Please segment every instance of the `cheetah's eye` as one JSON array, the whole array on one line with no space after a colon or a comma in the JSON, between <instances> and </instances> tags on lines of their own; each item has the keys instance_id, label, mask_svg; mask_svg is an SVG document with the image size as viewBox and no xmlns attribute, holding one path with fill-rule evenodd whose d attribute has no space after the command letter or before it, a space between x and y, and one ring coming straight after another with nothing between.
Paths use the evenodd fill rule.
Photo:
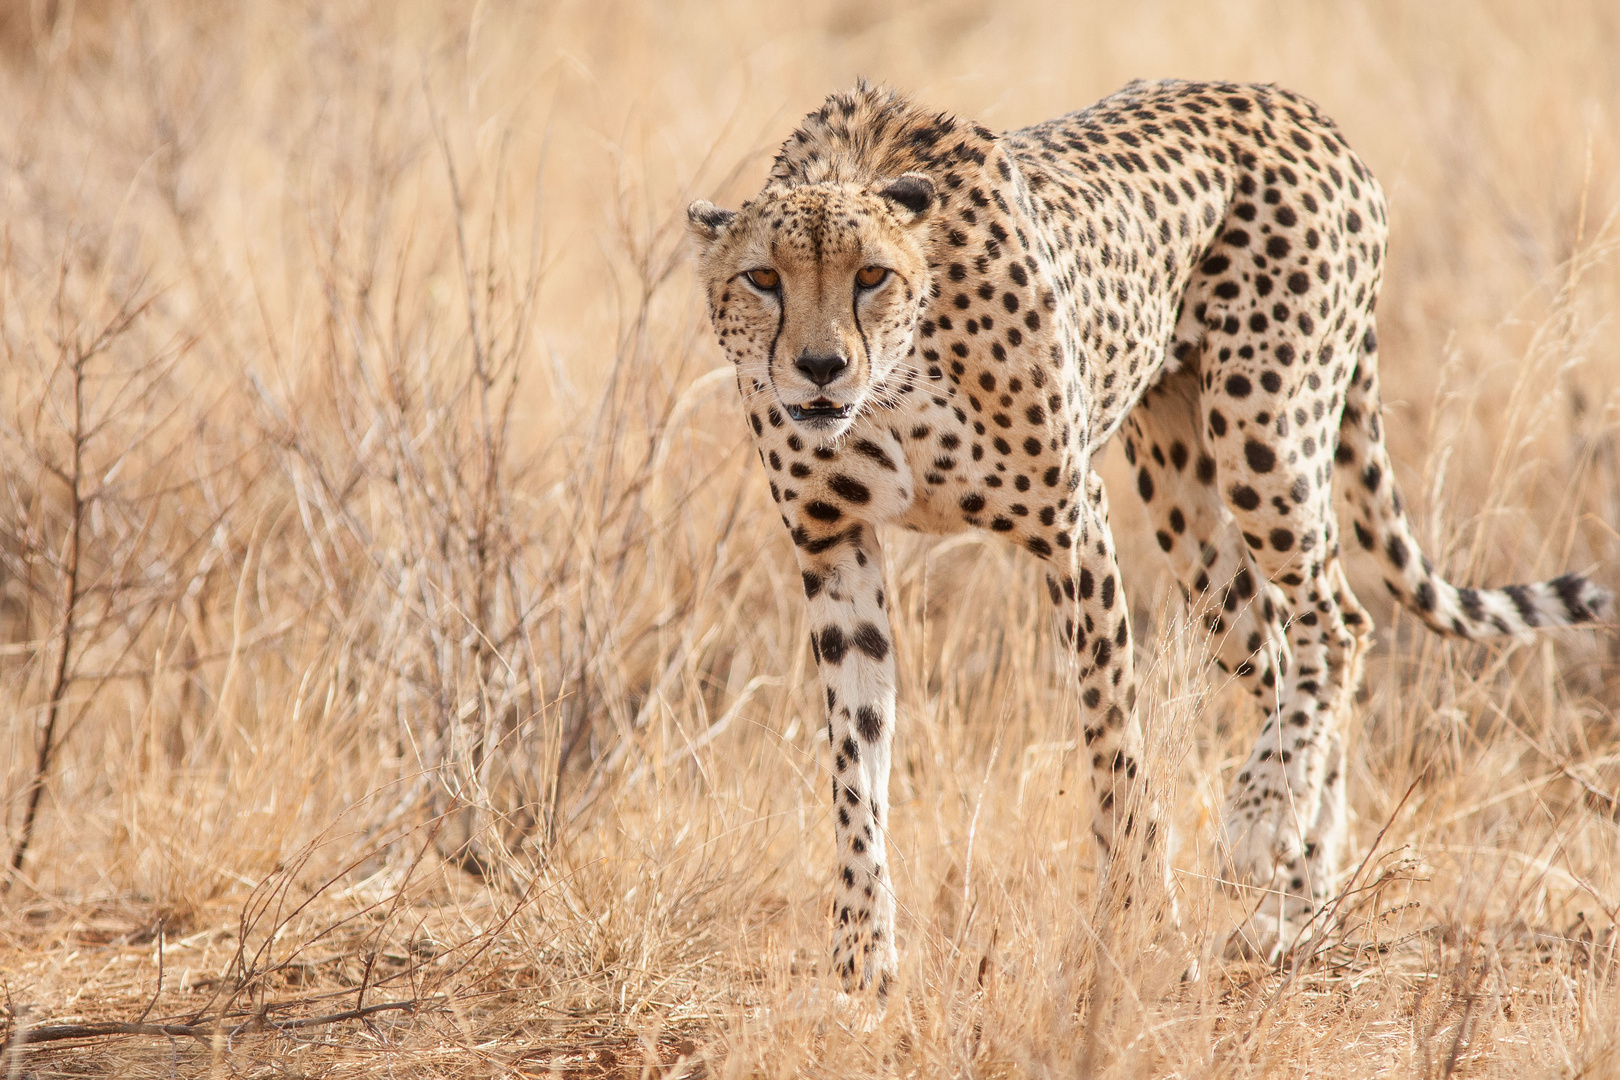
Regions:
<instances>
[{"instance_id":1,"label":"cheetah's eye","mask_svg":"<svg viewBox=\"0 0 1620 1080\"><path fill-rule=\"evenodd\" d=\"M757 269L746 272L744 276L756 287L765 291L774 291L780 286L780 277L777 271L769 269Z\"/></svg>"},{"instance_id":2,"label":"cheetah's eye","mask_svg":"<svg viewBox=\"0 0 1620 1080\"><path fill-rule=\"evenodd\" d=\"M860 269L855 276L856 283L861 287L868 289L876 288L886 280L890 272L887 268L876 266L870 266Z\"/></svg>"}]
</instances>

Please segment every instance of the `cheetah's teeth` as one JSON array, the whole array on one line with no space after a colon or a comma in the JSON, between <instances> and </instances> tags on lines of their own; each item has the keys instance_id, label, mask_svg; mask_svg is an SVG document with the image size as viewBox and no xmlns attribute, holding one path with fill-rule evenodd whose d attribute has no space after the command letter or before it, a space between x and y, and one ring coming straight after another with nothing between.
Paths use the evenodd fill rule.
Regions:
<instances>
[{"instance_id":1,"label":"cheetah's teeth","mask_svg":"<svg viewBox=\"0 0 1620 1080\"><path fill-rule=\"evenodd\" d=\"M839 420L848 418L852 411L852 405L814 405L800 406L791 404L785 406L790 417L796 421Z\"/></svg>"}]
</instances>

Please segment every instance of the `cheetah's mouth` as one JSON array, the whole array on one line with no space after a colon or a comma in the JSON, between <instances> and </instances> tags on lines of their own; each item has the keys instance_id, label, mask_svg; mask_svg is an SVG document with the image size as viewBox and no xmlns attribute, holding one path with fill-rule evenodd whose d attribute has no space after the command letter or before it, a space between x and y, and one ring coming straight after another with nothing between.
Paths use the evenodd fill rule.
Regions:
<instances>
[{"instance_id":1,"label":"cheetah's mouth","mask_svg":"<svg viewBox=\"0 0 1620 1080\"><path fill-rule=\"evenodd\" d=\"M799 422L847 419L851 414L854 406L848 404L839 405L824 398L819 398L803 405L784 405L791 419Z\"/></svg>"}]
</instances>

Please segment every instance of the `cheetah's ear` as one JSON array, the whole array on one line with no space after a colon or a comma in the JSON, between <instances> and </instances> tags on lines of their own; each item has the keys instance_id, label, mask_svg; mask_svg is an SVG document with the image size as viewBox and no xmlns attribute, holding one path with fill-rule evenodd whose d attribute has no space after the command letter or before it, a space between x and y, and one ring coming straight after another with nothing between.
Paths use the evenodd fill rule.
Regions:
<instances>
[{"instance_id":1,"label":"cheetah's ear","mask_svg":"<svg viewBox=\"0 0 1620 1080\"><path fill-rule=\"evenodd\" d=\"M927 176L916 172L908 172L888 182L876 193L890 205L901 223L909 226L922 222L934 204L936 195L934 183Z\"/></svg>"},{"instance_id":2,"label":"cheetah's ear","mask_svg":"<svg viewBox=\"0 0 1620 1080\"><path fill-rule=\"evenodd\" d=\"M710 202L699 199L690 204L687 213L690 231L700 244L706 246L716 241L736 216L735 212L723 209Z\"/></svg>"}]
</instances>

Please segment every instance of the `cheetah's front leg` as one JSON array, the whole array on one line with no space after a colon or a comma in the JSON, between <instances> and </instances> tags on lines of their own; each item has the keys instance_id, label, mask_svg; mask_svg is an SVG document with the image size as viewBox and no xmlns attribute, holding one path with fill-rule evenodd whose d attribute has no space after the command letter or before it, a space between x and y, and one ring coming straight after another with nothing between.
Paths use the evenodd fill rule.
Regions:
<instances>
[{"instance_id":1,"label":"cheetah's front leg","mask_svg":"<svg viewBox=\"0 0 1620 1080\"><path fill-rule=\"evenodd\" d=\"M887 791L895 707L894 664L878 543L870 527L856 525L831 538L836 542L823 550L817 541L797 548L810 610L812 648L818 664L828 717L838 858L836 886L834 964L847 990L874 985L883 994L898 964L894 935L894 898L886 870L884 831L888 809Z\"/></svg>"},{"instance_id":2,"label":"cheetah's front leg","mask_svg":"<svg viewBox=\"0 0 1620 1080\"><path fill-rule=\"evenodd\" d=\"M1175 923L1176 906L1169 876L1169 825L1158 787L1144 772L1149 763L1143 729L1136 710L1136 688L1129 612L1120 581L1113 537L1109 529L1107 500L1100 476L1090 472L1085 479L1077 509L1074 547L1066 553L1067 571L1060 576L1049 572L1047 584L1058 613L1060 639L1073 651L1082 711L1084 745L1091 761L1094 798L1093 830L1104 858L1105 903L1130 907L1143 886L1162 897L1162 913ZM1048 563L1060 562L1054 553Z\"/></svg>"}]
</instances>

